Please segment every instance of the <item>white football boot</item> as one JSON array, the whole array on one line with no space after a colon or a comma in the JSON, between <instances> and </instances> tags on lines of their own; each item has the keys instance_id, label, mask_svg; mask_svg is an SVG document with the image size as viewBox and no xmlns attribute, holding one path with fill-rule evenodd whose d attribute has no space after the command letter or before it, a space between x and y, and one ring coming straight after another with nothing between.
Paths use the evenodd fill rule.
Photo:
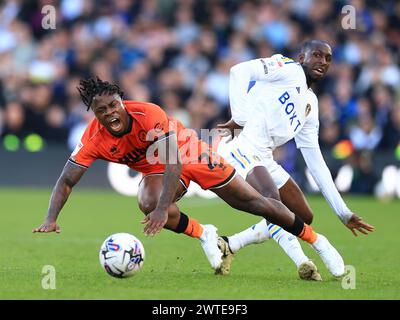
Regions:
<instances>
[{"instance_id":1,"label":"white football boot","mask_svg":"<svg viewBox=\"0 0 400 320\"><path fill-rule=\"evenodd\" d=\"M218 246L218 239L217 228L213 225L203 225L203 233L200 238L201 245L213 269L216 270L220 268L222 263L222 253Z\"/></svg>"},{"instance_id":2,"label":"white football boot","mask_svg":"<svg viewBox=\"0 0 400 320\"><path fill-rule=\"evenodd\" d=\"M318 236L316 241L311 246L319 255L331 274L336 277L340 277L344 275L345 271L345 267L344 262L341 256L338 252L329 242L326 237L320 234L317 234Z\"/></svg>"}]
</instances>

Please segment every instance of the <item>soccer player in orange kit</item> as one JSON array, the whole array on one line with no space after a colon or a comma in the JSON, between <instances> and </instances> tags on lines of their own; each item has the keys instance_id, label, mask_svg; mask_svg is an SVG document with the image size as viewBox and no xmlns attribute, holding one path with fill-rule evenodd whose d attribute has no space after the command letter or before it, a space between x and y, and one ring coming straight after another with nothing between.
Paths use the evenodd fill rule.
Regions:
<instances>
[{"instance_id":1,"label":"soccer player in orange kit","mask_svg":"<svg viewBox=\"0 0 400 320\"><path fill-rule=\"evenodd\" d=\"M68 160L53 190L47 215L44 222L40 227L33 229L33 232L61 232L56 220L72 189L88 168L96 159L125 164L134 170L143 173L143 178L139 187L138 200L139 206L145 215L143 222L145 235L153 235L165 228L200 239L204 251L212 267L217 270L222 265L221 254L217 244L217 229L212 225L202 225L179 210L176 202L185 193L190 181L196 182L204 189L209 189L234 208L261 216L311 244L325 263L335 264L344 269L344 263L340 255L327 239L314 232L312 228L295 215L279 201L262 196L242 178L235 174L235 169L214 152L209 145L197 138L191 130L185 129L181 123L168 118L164 111L157 105L150 103L122 100L123 94L117 85L109 83L98 78L82 80L78 89L85 105L93 110L95 117L87 127L79 143Z\"/></svg>"}]
</instances>

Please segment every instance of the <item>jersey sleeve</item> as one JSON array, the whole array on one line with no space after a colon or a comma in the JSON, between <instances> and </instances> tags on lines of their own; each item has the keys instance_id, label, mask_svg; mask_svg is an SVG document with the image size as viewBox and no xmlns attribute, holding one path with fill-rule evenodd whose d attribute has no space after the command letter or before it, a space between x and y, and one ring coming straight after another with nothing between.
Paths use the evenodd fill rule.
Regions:
<instances>
[{"instance_id":1,"label":"jersey sleeve","mask_svg":"<svg viewBox=\"0 0 400 320\"><path fill-rule=\"evenodd\" d=\"M83 134L81 139L73 151L69 158L69 161L77 165L87 168L97 159L98 159L95 146L90 140L89 128L88 126Z\"/></svg>"},{"instance_id":2,"label":"jersey sleeve","mask_svg":"<svg viewBox=\"0 0 400 320\"><path fill-rule=\"evenodd\" d=\"M287 77L288 69L283 67L288 64L295 63L292 59L287 58L281 55L275 55L269 58L264 58L256 59L240 63L232 67L230 71L229 92L231 111L233 120L239 125L244 126L249 112L250 112L246 106L247 93L255 81L264 81L271 82L283 80Z\"/></svg>"},{"instance_id":3,"label":"jersey sleeve","mask_svg":"<svg viewBox=\"0 0 400 320\"><path fill-rule=\"evenodd\" d=\"M353 215L352 211L348 208L336 187L329 169L326 164L321 152L319 148L301 148L301 152L308 168L314 180L318 186L323 195L328 202L331 207L344 224L347 224Z\"/></svg>"},{"instance_id":4,"label":"jersey sleeve","mask_svg":"<svg viewBox=\"0 0 400 320\"><path fill-rule=\"evenodd\" d=\"M319 148L319 125L318 110L318 106L316 105L311 113L309 117L306 121L300 132L294 137L296 145L298 149L303 148Z\"/></svg>"}]
</instances>

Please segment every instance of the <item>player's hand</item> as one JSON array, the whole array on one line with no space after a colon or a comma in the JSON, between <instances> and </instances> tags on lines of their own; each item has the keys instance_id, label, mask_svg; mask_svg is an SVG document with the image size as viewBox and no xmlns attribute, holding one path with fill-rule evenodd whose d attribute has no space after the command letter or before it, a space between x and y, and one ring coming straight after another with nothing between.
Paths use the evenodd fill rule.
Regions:
<instances>
[{"instance_id":1,"label":"player's hand","mask_svg":"<svg viewBox=\"0 0 400 320\"><path fill-rule=\"evenodd\" d=\"M230 140L239 134L239 132L244 128L233 121L235 120L232 119L227 122L222 124L217 124L217 128L219 132L219 134L223 137L230 137Z\"/></svg>"},{"instance_id":2,"label":"player's hand","mask_svg":"<svg viewBox=\"0 0 400 320\"><path fill-rule=\"evenodd\" d=\"M146 224L144 228L144 232L147 236L149 235L154 236L155 234L160 232L166 223L168 219L168 212L169 211L156 208L156 209L146 216L145 217L141 222L141 223Z\"/></svg>"},{"instance_id":3,"label":"player's hand","mask_svg":"<svg viewBox=\"0 0 400 320\"><path fill-rule=\"evenodd\" d=\"M358 235L356 232L356 230L361 233L367 235L369 231L370 232L373 232L375 228L371 225L362 220L363 219L355 214L354 213L346 225L352 232L355 236L359 236Z\"/></svg>"},{"instance_id":4,"label":"player's hand","mask_svg":"<svg viewBox=\"0 0 400 320\"><path fill-rule=\"evenodd\" d=\"M57 225L55 221L48 221L46 220L41 226L32 230L33 233L48 233L53 232L60 233L61 231L60 227Z\"/></svg>"}]
</instances>

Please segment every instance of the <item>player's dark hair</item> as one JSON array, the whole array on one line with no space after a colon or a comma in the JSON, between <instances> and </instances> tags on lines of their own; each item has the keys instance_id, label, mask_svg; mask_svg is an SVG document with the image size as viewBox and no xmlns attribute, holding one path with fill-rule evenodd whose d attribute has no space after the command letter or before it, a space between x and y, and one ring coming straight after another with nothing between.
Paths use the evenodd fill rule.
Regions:
<instances>
[{"instance_id":1,"label":"player's dark hair","mask_svg":"<svg viewBox=\"0 0 400 320\"><path fill-rule=\"evenodd\" d=\"M122 98L124 93L120 90L119 86L115 84L111 84L106 81L102 81L97 75L96 78L82 79L80 81L80 86L77 88L80 94L81 98L83 102L87 107L87 111L89 110L95 96L100 95L106 93L111 95L116 93Z\"/></svg>"},{"instance_id":2,"label":"player's dark hair","mask_svg":"<svg viewBox=\"0 0 400 320\"><path fill-rule=\"evenodd\" d=\"M308 40L303 43L300 49L300 53L304 53L310 49L314 46L319 44L326 45L330 46L329 45L328 43L322 40L316 39L310 39L312 40Z\"/></svg>"}]
</instances>

